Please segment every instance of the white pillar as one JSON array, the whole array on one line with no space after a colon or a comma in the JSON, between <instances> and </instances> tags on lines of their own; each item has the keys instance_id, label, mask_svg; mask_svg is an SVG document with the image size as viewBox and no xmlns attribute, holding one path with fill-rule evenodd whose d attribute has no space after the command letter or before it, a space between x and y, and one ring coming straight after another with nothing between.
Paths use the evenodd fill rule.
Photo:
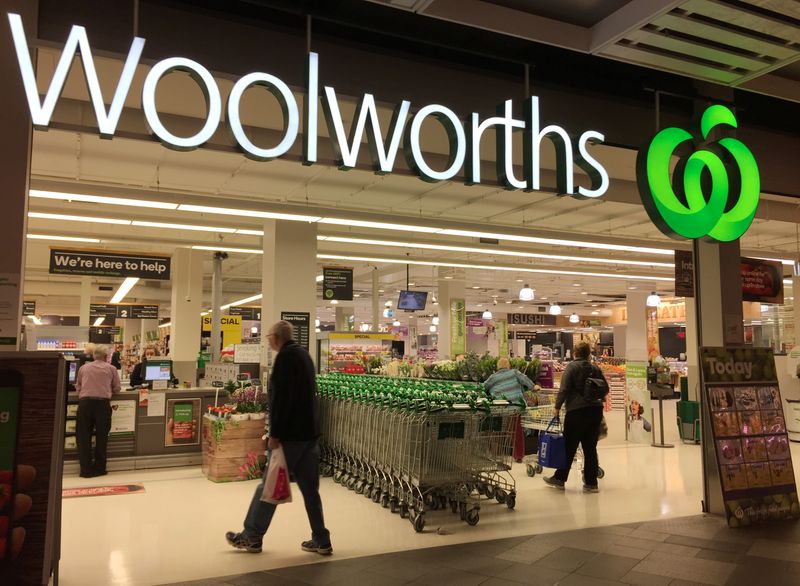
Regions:
<instances>
[{"instance_id":1,"label":"white pillar","mask_svg":"<svg viewBox=\"0 0 800 586\"><path fill-rule=\"evenodd\" d=\"M222 304L222 263L227 254L220 252L215 252L213 262L212 287L212 309L211 342L211 354L212 362L219 362L221 355L222 334L221 329L221 318L222 312L220 308Z\"/></svg>"},{"instance_id":2,"label":"white pillar","mask_svg":"<svg viewBox=\"0 0 800 586\"><path fill-rule=\"evenodd\" d=\"M315 223L306 223L275 220L267 220L264 225L262 287L262 328L266 333L270 326L281 319L281 312L309 313L309 330L308 337L309 351L315 362L317 353L314 321L316 317L317 227ZM262 366L268 365L267 355L262 358Z\"/></svg>"},{"instance_id":3,"label":"white pillar","mask_svg":"<svg viewBox=\"0 0 800 586\"><path fill-rule=\"evenodd\" d=\"M452 300L456 299L465 300L465 280L447 279L442 278L438 282L438 291L439 325L437 330L438 334L438 359L444 359L453 358L451 344L451 313L450 309ZM465 322L462 326L466 334L466 326Z\"/></svg>"},{"instance_id":4,"label":"white pillar","mask_svg":"<svg viewBox=\"0 0 800 586\"><path fill-rule=\"evenodd\" d=\"M90 310L92 291L92 278L89 276L83 276L81 279L79 316L79 326L86 327L92 325L90 314Z\"/></svg>"},{"instance_id":5,"label":"white pillar","mask_svg":"<svg viewBox=\"0 0 800 586\"><path fill-rule=\"evenodd\" d=\"M170 355L173 361L173 370L177 378L182 381L196 382L196 362L201 340L201 329L200 314L202 306L203 286L203 252L187 248L177 248L172 258L171 289L171 302Z\"/></svg>"},{"instance_id":6,"label":"white pillar","mask_svg":"<svg viewBox=\"0 0 800 586\"><path fill-rule=\"evenodd\" d=\"M381 308L381 299L379 291L380 287L379 278L379 273L377 268L374 268L372 274L372 328L376 333L379 329L379 326L382 315Z\"/></svg>"},{"instance_id":7,"label":"white pillar","mask_svg":"<svg viewBox=\"0 0 800 586\"><path fill-rule=\"evenodd\" d=\"M699 387L699 353L696 318L696 304L694 298L685 298L685 305L686 333L686 345L688 397L689 401L698 401Z\"/></svg>"}]
</instances>

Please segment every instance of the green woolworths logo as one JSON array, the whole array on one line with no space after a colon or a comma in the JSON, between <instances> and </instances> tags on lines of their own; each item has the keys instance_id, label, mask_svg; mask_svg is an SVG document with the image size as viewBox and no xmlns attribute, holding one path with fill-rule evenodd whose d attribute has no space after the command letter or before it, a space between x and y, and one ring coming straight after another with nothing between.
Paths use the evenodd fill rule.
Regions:
<instances>
[{"instance_id":1,"label":"green woolworths logo","mask_svg":"<svg viewBox=\"0 0 800 586\"><path fill-rule=\"evenodd\" d=\"M707 137L717 126L737 127L737 121L730 109L720 105L713 105L706 109L700 121L700 136L695 137L684 129L670 127L659 132L646 148L640 150L637 159L637 178L640 195L651 220L667 235L674 238L706 238L719 241L733 241L743 235L752 223L758 204L760 189L759 169L752 153L740 140L728 136L710 144ZM686 141L695 141L695 150L680 159L674 173L674 181L670 174L670 161L675 150Z\"/></svg>"}]
</instances>

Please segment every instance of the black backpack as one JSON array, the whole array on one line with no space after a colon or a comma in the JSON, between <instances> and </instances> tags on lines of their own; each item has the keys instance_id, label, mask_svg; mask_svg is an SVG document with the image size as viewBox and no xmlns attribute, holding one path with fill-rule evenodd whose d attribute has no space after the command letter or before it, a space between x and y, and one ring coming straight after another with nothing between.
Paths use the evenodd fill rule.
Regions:
<instances>
[{"instance_id":1,"label":"black backpack","mask_svg":"<svg viewBox=\"0 0 800 586\"><path fill-rule=\"evenodd\" d=\"M599 405L603 403L610 390L607 381L603 378L602 373L598 367L594 365L590 365L591 371L584 384L583 396L584 400L591 404L597 404Z\"/></svg>"}]
</instances>

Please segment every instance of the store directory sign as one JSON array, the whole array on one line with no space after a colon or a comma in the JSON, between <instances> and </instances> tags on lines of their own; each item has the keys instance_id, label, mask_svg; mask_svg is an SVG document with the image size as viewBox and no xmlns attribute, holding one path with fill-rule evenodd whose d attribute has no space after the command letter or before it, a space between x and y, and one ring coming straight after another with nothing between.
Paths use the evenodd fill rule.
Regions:
<instances>
[{"instance_id":1,"label":"store directory sign","mask_svg":"<svg viewBox=\"0 0 800 586\"><path fill-rule=\"evenodd\" d=\"M36 301L23 301L23 311L22 316L31 316L35 315L36 311Z\"/></svg>"},{"instance_id":2,"label":"store directory sign","mask_svg":"<svg viewBox=\"0 0 800 586\"><path fill-rule=\"evenodd\" d=\"M745 526L775 520L800 517L800 510L785 420L772 349L758 348L705 348L701 349L705 404L710 416L712 434L716 451L727 518L731 527Z\"/></svg>"},{"instance_id":3,"label":"store directory sign","mask_svg":"<svg viewBox=\"0 0 800 586\"><path fill-rule=\"evenodd\" d=\"M159 305L130 305L108 304L90 304L90 317L93 318L103 317L108 318L134 319L158 319Z\"/></svg>"},{"instance_id":4,"label":"store directory sign","mask_svg":"<svg viewBox=\"0 0 800 586\"><path fill-rule=\"evenodd\" d=\"M71 250L51 248L50 257L49 273L54 274L81 275L125 278L134 277L151 280L170 280L171 257L166 256L140 255L124 254L102 251Z\"/></svg>"}]
</instances>

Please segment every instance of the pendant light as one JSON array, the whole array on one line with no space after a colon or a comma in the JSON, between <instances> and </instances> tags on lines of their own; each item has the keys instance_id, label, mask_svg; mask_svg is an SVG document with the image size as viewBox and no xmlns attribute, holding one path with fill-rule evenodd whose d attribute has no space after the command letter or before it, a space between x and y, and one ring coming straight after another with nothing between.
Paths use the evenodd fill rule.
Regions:
<instances>
[{"instance_id":1,"label":"pendant light","mask_svg":"<svg viewBox=\"0 0 800 586\"><path fill-rule=\"evenodd\" d=\"M530 301L534 300L534 290L530 288L529 284L525 284L523 288L519 292L519 300L524 301Z\"/></svg>"},{"instance_id":2,"label":"pendant light","mask_svg":"<svg viewBox=\"0 0 800 586\"><path fill-rule=\"evenodd\" d=\"M484 311L482 315L482 318L486 320L491 320L493 316L492 312L488 309Z\"/></svg>"},{"instance_id":3,"label":"pendant light","mask_svg":"<svg viewBox=\"0 0 800 586\"><path fill-rule=\"evenodd\" d=\"M575 324L573 323L578 323L580 320L578 314L574 313L572 313L569 318L569 322Z\"/></svg>"},{"instance_id":4,"label":"pendant light","mask_svg":"<svg viewBox=\"0 0 800 586\"><path fill-rule=\"evenodd\" d=\"M555 316L561 315L562 311L561 305L560 307L557 302L550 305L548 311L549 314Z\"/></svg>"},{"instance_id":5,"label":"pendant light","mask_svg":"<svg viewBox=\"0 0 800 586\"><path fill-rule=\"evenodd\" d=\"M661 303L661 299L659 295L655 292L651 292L651 294L647 297L646 304L647 307L659 307Z\"/></svg>"},{"instance_id":6,"label":"pendant light","mask_svg":"<svg viewBox=\"0 0 800 586\"><path fill-rule=\"evenodd\" d=\"M429 330L431 333L435 333L437 331L437 327L435 325L431 325L429 328Z\"/></svg>"},{"instance_id":7,"label":"pendant light","mask_svg":"<svg viewBox=\"0 0 800 586\"><path fill-rule=\"evenodd\" d=\"M398 320L394 320L392 324L395 327L399 327L401 326L401 322Z\"/></svg>"},{"instance_id":8,"label":"pendant light","mask_svg":"<svg viewBox=\"0 0 800 586\"><path fill-rule=\"evenodd\" d=\"M439 318L438 316L434 316L432 319L433 326L434 325L439 325Z\"/></svg>"}]
</instances>

